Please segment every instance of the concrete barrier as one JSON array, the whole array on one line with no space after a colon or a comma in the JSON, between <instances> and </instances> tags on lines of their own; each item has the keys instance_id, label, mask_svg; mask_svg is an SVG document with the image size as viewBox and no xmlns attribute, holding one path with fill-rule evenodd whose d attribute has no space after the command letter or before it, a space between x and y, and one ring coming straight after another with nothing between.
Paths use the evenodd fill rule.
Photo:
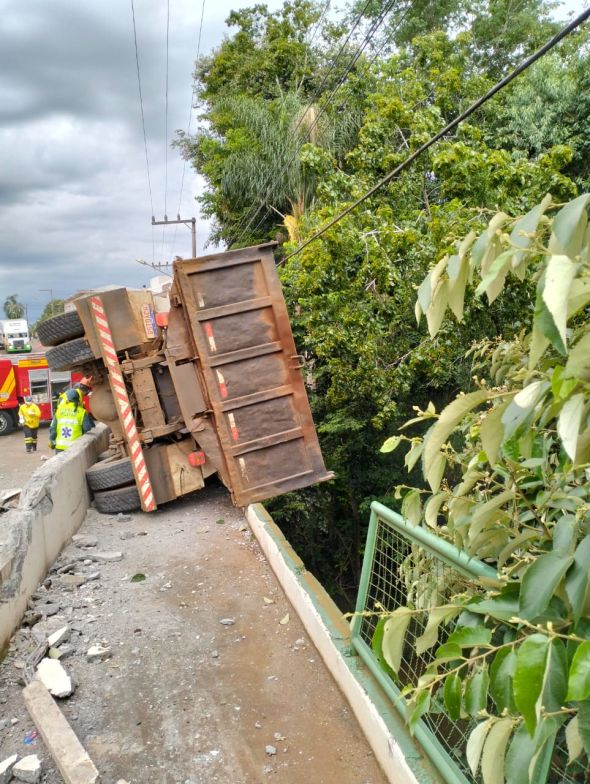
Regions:
<instances>
[{"instance_id":1,"label":"concrete barrier","mask_svg":"<svg viewBox=\"0 0 590 784\"><path fill-rule=\"evenodd\" d=\"M390 784L442 784L440 776L410 734L399 714L368 669L352 649L350 641L350 628L343 616L323 587L306 568L262 504L255 504L246 508L246 518L278 580L335 680L347 699Z\"/></svg>"},{"instance_id":2,"label":"concrete barrier","mask_svg":"<svg viewBox=\"0 0 590 784\"><path fill-rule=\"evenodd\" d=\"M96 461L98 454L108 447L108 428L99 423L92 431L78 440L64 453L52 458L34 472L22 491L18 508L0 516L0 652L5 647L18 626L27 607L27 602L44 578L64 546L77 531L85 517L90 501L85 472Z\"/></svg>"}]
</instances>

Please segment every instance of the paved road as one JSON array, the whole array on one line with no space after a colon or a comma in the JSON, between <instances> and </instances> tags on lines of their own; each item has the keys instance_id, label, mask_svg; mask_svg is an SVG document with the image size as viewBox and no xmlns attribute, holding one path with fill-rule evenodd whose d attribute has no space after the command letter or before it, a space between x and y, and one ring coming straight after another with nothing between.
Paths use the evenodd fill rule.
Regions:
<instances>
[{"instance_id":1,"label":"paved road","mask_svg":"<svg viewBox=\"0 0 590 784\"><path fill-rule=\"evenodd\" d=\"M385 784L385 780L354 717L285 596L239 511L231 505L223 487L212 487L168 505L149 516L138 512L126 523L90 510L81 532L98 538L98 546L85 553L120 550L124 555L120 562L80 565L79 572L100 570L100 578L77 589L59 585L55 575L47 590L41 590L36 601L59 603L61 619L54 615L55 624L68 623L74 630L69 642L74 651L62 663L79 685L75 694L59 704L108 784L123 778L133 784ZM34 644L31 631L20 631L0 669L0 702L3 716L19 720L0 732L0 748L5 754L36 751L44 758L44 784L63 784L40 740L34 747L23 746L23 736L33 727L22 702L18 664ZM88 663L85 653L96 642L111 647L113 656L105 662ZM70 548L63 562L82 553ZM133 575L146 575L144 580L131 582Z\"/></svg>"},{"instance_id":2,"label":"paved road","mask_svg":"<svg viewBox=\"0 0 590 784\"><path fill-rule=\"evenodd\" d=\"M0 490L22 487L27 481L33 471L42 464L41 455L50 456L54 453L48 447L48 436L49 428L48 424L41 424L38 435L38 452L31 454L26 454L23 431L19 429L8 435L0 437Z\"/></svg>"}]
</instances>

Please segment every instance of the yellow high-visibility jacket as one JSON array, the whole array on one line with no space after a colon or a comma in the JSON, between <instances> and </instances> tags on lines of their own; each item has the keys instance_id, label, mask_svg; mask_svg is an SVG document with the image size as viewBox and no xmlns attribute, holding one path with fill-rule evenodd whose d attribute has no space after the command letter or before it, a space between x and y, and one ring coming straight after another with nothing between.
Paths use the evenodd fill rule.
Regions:
<instances>
[{"instance_id":1,"label":"yellow high-visibility jacket","mask_svg":"<svg viewBox=\"0 0 590 784\"><path fill-rule=\"evenodd\" d=\"M24 424L28 427L34 429L38 428L41 415L41 412L38 406L34 403L23 403L19 408L19 420L21 417L24 421Z\"/></svg>"}]
</instances>

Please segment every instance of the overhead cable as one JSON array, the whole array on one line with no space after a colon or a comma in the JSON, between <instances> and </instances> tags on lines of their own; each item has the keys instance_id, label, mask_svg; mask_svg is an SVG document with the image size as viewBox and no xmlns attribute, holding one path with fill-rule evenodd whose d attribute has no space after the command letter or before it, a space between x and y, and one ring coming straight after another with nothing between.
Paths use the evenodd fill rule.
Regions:
<instances>
[{"instance_id":1,"label":"overhead cable","mask_svg":"<svg viewBox=\"0 0 590 784\"><path fill-rule=\"evenodd\" d=\"M434 136L416 150L394 169L369 190L309 238L279 263L283 263L299 253L306 247L317 239L393 179L428 149L454 129L463 121L510 83L519 75L552 49L564 38L576 29L590 17L590 6L554 36L545 44L525 60L521 64L478 99Z\"/></svg>"},{"instance_id":2,"label":"overhead cable","mask_svg":"<svg viewBox=\"0 0 590 784\"><path fill-rule=\"evenodd\" d=\"M143 135L148 187L150 204L150 216L154 215L153 201L150 172L145 123L140 71L135 15L134 4L133 0L131 0L131 4L135 52L138 86L139 99L141 116ZM152 230L152 252L155 259L155 249L154 245L153 228Z\"/></svg>"}]
</instances>

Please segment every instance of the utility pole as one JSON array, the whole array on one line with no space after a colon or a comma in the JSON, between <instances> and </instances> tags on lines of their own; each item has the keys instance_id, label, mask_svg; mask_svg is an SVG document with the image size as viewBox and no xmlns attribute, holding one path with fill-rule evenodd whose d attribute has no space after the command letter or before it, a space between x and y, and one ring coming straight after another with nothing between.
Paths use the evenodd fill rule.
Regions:
<instances>
[{"instance_id":1,"label":"utility pole","mask_svg":"<svg viewBox=\"0 0 590 784\"><path fill-rule=\"evenodd\" d=\"M52 304L53 302L53 289L49 288L45 289L39 289L39 291L49 293L50 296L49 303L47 303L51 305L51 310L48 314L50 318L53 314L54 305Z\"/></svg>"},{"instance_id":2,"label":"utility pole","mask_svg":"<svg viewBox=\"0 0 590 784\"><path fill-rule=\"evenodd\" d=\"M168 225L183 224L191 230L192 240L192 257L196 259L196 218L194 217L187 219L181 219L179 213L176 220L169 220L166 214L163 221L156 221L154 216L152 216L152 226L163 225Z\"/></svg>"}]
</instances>

